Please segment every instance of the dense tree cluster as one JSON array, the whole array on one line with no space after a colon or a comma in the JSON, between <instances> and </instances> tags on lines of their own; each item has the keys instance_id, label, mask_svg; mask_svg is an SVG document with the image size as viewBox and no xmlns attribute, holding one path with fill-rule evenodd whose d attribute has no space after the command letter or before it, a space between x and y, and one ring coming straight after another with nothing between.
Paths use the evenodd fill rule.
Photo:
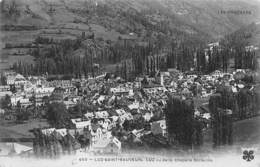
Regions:
<instances>
[{"instance_id":1,"label":"dense tree cluster","mask_svg":"<svg viewBox=\"0 0 260 167\"><path fill-rule=\"evenodd\" d=\"M83 57L77 56L72 56L73 51L79 48L82 43L78 40L65 40L58 44L52 44L46 48L42 48L38 47L38 48L32 51L32 55L36 58L35 65L19 62L14 64L13 67L14 70L26 76L29 75L52 74L70 74L76 77L80 77L82 75L87 75L91 69L91 60L89 54L94 51L90 49L86 49Z\"/></svg>"},{"instance_id":2,"label":"dense tree cluster","mask_svg":"<svg viewBox=\"0 0 260 167\"><path fill-rule=\"evenodd\" d=\"M258 66L257 60L256 53L253 51L248 50L248 51L243 48L240 48L234 51L235 57L234 56L235 60L235 68L238 69L248 69L257 70Z\"/></svg>"},{"instance_id":3,"label":"dense tree cluster","mask_svg":"<svg viewBox=\"0 0 260 167\"><path fill-rule=\"evenodd\" d=\"M52 103L48 105L47 114L47 120L49 124L53 127L58 128L65 128L69 126L69 114L64 104L62 103Z\"/></svg>"},{"instance_id":4,"label":"dense tree cluster","mask_svg":"<svg viewBox=\"0 0 260 167\"><path fill-rule=\"evenodd\" d=\"M237 103L238 105L238 110L237 115L236 115L238 119L243 119L251 117L257 115L259 110L259 93L255 90L252 91L245 87L246 88L241 89L236 96Z\"/></svg>"},{"instance_id":5,"label":"dense tree cluster","mask_svg":"<svg viewBox=\"0 0 260 167\"><path fill-rule=\"evenodd\" d=\"M117 42L112 44L108 42L103 41L103 44L100 45L98 41L91 39L83 42L79 39L75 40L66 40L62 41L58 44L54 43L51 39L37 38L37 42L44 42L50 45L46 48L41 48L39 47L33 50L32 53L36 59L35 65L29 65L21 62L13 64L13 69L25 75L49 73L47 74L70 74L76 77L86 76L90 74L93 75L98 70L94 68L94 63L103 64L111 63L114 64L118 64L116 69L123 78L129 79L142 74L154 75L158 71L164 71L168 68L177 68L178 70L185 71L194 70L199 72L208 73L218 69L226 71L230 65L230 59L234 57L235 63L235 68L246 68L256 70L257 68L256 53L250 50L246 50L245 46L232 49L225 46L214 47L210 49L205 46L205 44L195 44L186 40L180 43L174 42L171 38L165 41L158 37L158 43L152 40L146 43L146 45L139 45L134 41L121 39ZM74 55L74 52L80 49L81 47L85 48L81 51L81 55Z\"/></svg>"},{"instance_id":6,"label":"dense tree cluster","mask_svg":"<svg viewBox=\"0 0 260 167\"><path fill-rule=\"evenodd\" d=\"M235 67L236 69L247 68L254 70L255 70L259 67L258 66L256 58L257 58L256 53L254 49L248 49L245 47L250 46L252 37L258 30L257 25L254 23L250 24L250 25L243 27L236 31L226 36L221 41L221 45L229 49L229 53L226 55L230 58L234 58L235 62Z\"/></svg>"},{"instance_id":7,"label":"dense tree cluster","mask_svg":"<svg viewBox=\"0 0 260 167\"><path fill-rule=\"evenodd\" d=\"M167 104L166 115L166 122L169 140L178 146L182 146L185 148L191 149L193 145L193 144L198 145L202 144L202 126L200 126L198 121L195 120L194 115L194 110L193 101L191 100L182 100L177 97L171 97L170 95L170 97Z\"/></svg>"},{"instance_id":8,"label":"dense tree cluster","mask_svg":"<svg viewBox=\"0 0 260 167\"><path fill-rule=\"evenodd\" d=\"M141 129L145 127L145 121L143 117L142 116L138 116L140 117L133 119L135 120L128 120L124 121L123 125L124 129L128 131L133 131L131 130L137 129L137 130Z\"/></svg>"},{"instance_id":9,"label":"dense tree cluster","mask_svg":"<svg viewBox=\"0 0 260 167\"><path fill-rule=\"evenodd\" d=\"M41 129L35 129L34 128L33 133L35 137L33 143L33 149L36 157L54 158L58 158L60 155L65 154L71 154L75 153L76 148L80 148L79 144L75 138L68 133L64 136L62 136L57 132L55 131L48 135L43 133Z\"/></svg>"},{"instance_id":10,"label":"dense tree cluster","mask_svg":"<svg viewBox=\"0 0 260 167\"><path fill-rule=\"evenodd\" d=\"M0 98L0 108L5 109L11 109L11 97L9 95L5 95L3 98Z\"/></svg>"},{"instance_id":11,"label":"dense tree cluster","mask_svg":"<svg viewBox=\"0 0 260 167\"><path fill-rule=\"evenodd\" d=\"M213 132L213 140L214 146L217 146L225 144L232 144L232 133L233 129L232 124L233 120L240 119L244 119L253 116L257 115L257 112L259 108L259 105L257 105L257 100L260 98L256 91L252 91L246 87L242 89L237 93L233 93L230 87L220 86L217 90L217 94L210 97L209 104L209 108L212 116Z\"/></svg>"},{"instance_id":12,"label":"dense tree cluster","mask_svg":"<svg viewBox=\"0 0 260 167\"><path fill-rule=\"evenodd\" d=\"M121 75L127 79L130 76L125 76L124 74L132 75L136 76L142 74L154 75L158 71L164 71L170 68L175 68L181 71L188 71L193 70L198 72L209 73L218 69L221 69L226 72L229 65L229 60L228 53L231 52L227 49L222 49L215 47L211 50L209 49L205 50L206 46L202 44L197 46L191 44L187 41L180 44L173 43L167 48L161 48L155 47L150 42L149 45L145 47L135 47L128 52L130 59L124 60L122 61L120 66L121 70Z\"/></svg>"},{"instance_id":13,"label":"dense tree cluster","mask_svg":"<svg viewBox=\"0 0 260 167\"><path fill-rule=\"evenodd\" d=\"M230 102L231 99L227 97L231 97L224 93L223 95L219 94L212 96L211 97L209 101L209 106L212 117L213 129L213 147L215 147L226 144L232 144L232 137L233 125L232 114L228 113L229 109L232 112L230 104L226 102Z\"/></svg>"}]
</instances>

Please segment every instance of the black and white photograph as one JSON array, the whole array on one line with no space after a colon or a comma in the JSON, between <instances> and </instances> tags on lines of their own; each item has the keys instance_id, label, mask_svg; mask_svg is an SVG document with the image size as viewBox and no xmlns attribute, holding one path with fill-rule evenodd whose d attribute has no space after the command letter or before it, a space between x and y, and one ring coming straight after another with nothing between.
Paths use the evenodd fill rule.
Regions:
<instances>
[{"instance_id":1,"label":"black and white photograph","mask_svg":"<svg viewBox=\"0 0 260 167\"><path fill-rule=\"evenodd\" d=\"M125 166L129 167L188 166L221 167L225 166L246 167L260 167L260 0L0 0L0 167L82 167Z\"/></svg>"}]
</instances>

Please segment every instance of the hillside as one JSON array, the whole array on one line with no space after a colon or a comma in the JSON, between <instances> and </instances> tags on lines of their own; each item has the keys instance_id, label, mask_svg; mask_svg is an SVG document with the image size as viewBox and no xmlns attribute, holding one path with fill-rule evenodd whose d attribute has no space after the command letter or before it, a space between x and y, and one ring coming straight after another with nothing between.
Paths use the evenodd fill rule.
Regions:
<instances>
[{"instance_id":1,"label":"hillside","mask_svg":"<svg viewBox=\"0 0 260 167\"><path fill-rule=\"evenodd\" d=\"M179 41L184 40L188 40L193 41L193 43L214 41L240 28L253 22L258 22L260 17L259 11L260 7L258 1L232 0L155 0L57 0L2 0L1 5L1 41L0 45L1 49L1 59L9 62L13 62L11 55L30 55L28 48L19 49L18 52L16 47L10 48L5 48L6 44L10 44L33 43L37 37L52 38L55 40L74 39L81 37L83 32L87 36L94 35L95 41L88 40L84 43L95 43L95 45L100 45L100 41L108 41L115 42L121 39L134 41L134 43L143 44L148 41L157 41L167 46L171 40ZM236 10L250 11L250 14L220 14L221 11ZM75 51L72 55L84 54L81 49ZM3 27L7 25L11 25L14 27Z\"/></svg>"},{"instance_id":2,"label":"hillside","mask_svg":"<svg viewBox=\"0 0 260 167\"><path fill-rule=\"evenodd\" d=\"M18 14L14 14L10 17L6 17L6 15L2 15L1 24L24 24L40 26L46 26L50 25L63 26L67 23L75 23L80 27L88 23L92 23L104 26L109 29L111 28L117 31L137 30L144 27L135 19L131 17L137 15L142 16L150 23L153 24L157 24L163 21L167 21L170 27L179 29L189 33L195 33L202 32L209 34L213 37L218 37L228 33L237 29L244 25L249 24L254 21L259 21L259 3L252 1L248 2L243 0L230 0L226 1L222 0L157 0L81 0L74 1L70 0L57 0L53 1L43 0L20 0L16 2L16 9ZM221 10L225 11L232 10L250 11L250 14L220 14ZM13 2L6 0L2 2L2 12L7 10L7 5Z\"/></svg>"},{"instance_id":3,"label":"hillside","mask_svg":"<svg viewBox=\"0 0 260 167\"><path fill-rule=\"evenodd\" d=\"M231 46L230 47L245 45L245 46L249 46L254 45L252 46L260 48L260 24L258 23L253 23L246 26L244 26L237 30L232 33L231 33L223 38L223 39L227 41L223 41L227 43Z\"/></svg>"}]
</instances>

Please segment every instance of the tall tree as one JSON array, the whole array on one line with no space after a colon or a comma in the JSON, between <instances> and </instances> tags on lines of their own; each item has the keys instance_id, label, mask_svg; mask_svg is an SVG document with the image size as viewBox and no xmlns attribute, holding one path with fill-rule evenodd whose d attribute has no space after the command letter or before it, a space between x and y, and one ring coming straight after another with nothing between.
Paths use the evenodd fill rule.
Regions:
<instances>
[{"instance_id":1,"label":"tall tree","mask_svg":"<svg viewBox=\"0 0 260 167\"><path fill-rule=\"evenodd\" d=\"M47 120L51 126L55 127L56 128L63 128L68 127L69 119L69 115L65 106L63 103L56 103L56 102L48 105L47 114Z\"/></svg>"}]
</instances>

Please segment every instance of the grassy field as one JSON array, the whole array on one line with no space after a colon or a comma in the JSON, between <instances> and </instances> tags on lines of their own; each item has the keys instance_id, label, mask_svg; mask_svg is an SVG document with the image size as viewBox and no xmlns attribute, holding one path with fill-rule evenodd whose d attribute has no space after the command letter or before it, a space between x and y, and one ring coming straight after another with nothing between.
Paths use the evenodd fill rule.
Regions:
<instances>
[{"instance_id":1,"label":"grassy field","mask_svg":"<svg viewBox=\"0 0 260 167\"><path fill-rule=\"evenodd\" d=\"M33 134L28 131L34 128L45 127L49 126L48 125L48 123L44 120L45 121L36 120L32 120L26 123L20 124L13 124L15 123L10 124L0 125L0 139L3 138L29 138L33 137Z\"/></svg>"},{"instance_id":2,"label":"grassy field","mask_svg":"<svg viewBox=\"0 0 260 167\"><path fill-rule=\"evenodd\" d=\"M252 147L259 147L260 145L260 116L256 117L255 117L244 120L234 122L233 127L233 144L231 147L227 147L225 148L236 149ZM210 129L204 133L204 144L202 149L207 150L208 150L212 148L212 129Z\"/></svg>"}]
</instances>

